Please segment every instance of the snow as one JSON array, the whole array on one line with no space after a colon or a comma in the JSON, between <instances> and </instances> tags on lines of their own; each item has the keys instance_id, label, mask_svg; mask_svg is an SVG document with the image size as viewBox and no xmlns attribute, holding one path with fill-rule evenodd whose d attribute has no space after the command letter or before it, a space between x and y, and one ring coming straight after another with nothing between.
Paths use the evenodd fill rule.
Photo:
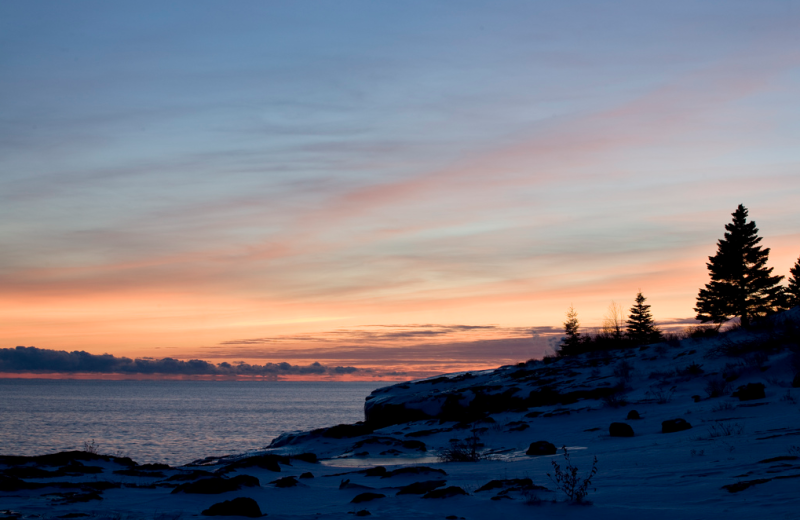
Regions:
<instances>
[{"instance_id":1,"label":"snow","mask_svg":"<svg viewBox=\"0 0 800 520\"><path fill-rule=\"evenodd\" d=\"M191 470L215 471L253 454L207 461L202 465L162 470L164 478L114 474L123 467L118 459L81 461L85 466L100 466L103 472L76 477L24 478L25 482L112 482L121 486L100 492L102 500L66 503L58 495L75 489L44 488L0 491L0 511L9 510L19 518L58 518L71 513L84 513L90 518L171 519L197 516L213 504L243 496L255 499L269 518L304 519L352 518L356 512L366 510L375 518L416 519L453 517L469 519L530 517L553 518L635 519L744 518L799 519L800 513L800 388L792 388L792 353L784 349L768 354L755 352L729 357L721 354L720 349L757 344L770 340L769 332L739 331L707 340L684 340L676 345L661 344L598 356L586 355L547 364L536 362L477 373L395 385L377 391L367 402L367 407L388 403L418 409L436 417L446 396L461 393L460 404L465 407L474 397L470 390L478 386L493 394L525 396L544 380L562 395L573 391L612 388L618 383L623 362L631 366L621 399L628 403L615 408L613 399L579 399L574 402L494 412L482 421L462 424L437 418L391 425L351 438L328 437L324 431L286 435L292 441L260 452L290 456L310 452L323 459L318 464L293 458L280 464L280 473L252 465L225 472L225 476L248 475L258 478L260 486L210 495L174 493L165 478ZM524 455L530 443L541 440L566 447L581 476L588 473L596 456L598 463L585 505L569 504L550 479L554 462L565 467L564 454L535 457ZM453 439L465 439L475 431L479 434L485 459L477 462L443 463L436 456ZM395 495L401 486L431 480L446 480L446 486L460 486L469 495L427 500L419 495ZM551 491L509 491L504 498L493 500L503 489L476 491L491 480L528 478ZM434 473L369 476L362 470L382 465L390 470L421 465L446 471L446 476ZM743 402L729 394L746 383L763 383L766 398ZM723 397L708 397L707 379L720 377L738 375ZM683 417L693 428L670 434L661 433L661 421ZM613 422L624 422L634 427L635 437L610 437L608 427ZM300 478L296 487L280 488L269 482L310 472L315 478ZM355 505L350 500L366 491L387 496ZM733 493L722 486L754 481L761 482ZM626 420L628 411L636 409L642 419ZM702 374L685 371L693 363L702 366ZM13 465L0 458L0 469L7 472Z\"/></svg>"}]
</instances>

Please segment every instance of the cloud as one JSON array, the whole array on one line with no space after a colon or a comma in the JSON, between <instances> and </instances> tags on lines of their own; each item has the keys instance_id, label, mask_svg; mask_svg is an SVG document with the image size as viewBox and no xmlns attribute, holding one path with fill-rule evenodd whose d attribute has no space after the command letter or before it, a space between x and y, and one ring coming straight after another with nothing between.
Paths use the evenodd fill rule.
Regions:
<instances>
[{"instance_id":1,"label":"cloud","mask_svg":"<svg viewBox=\"0 0 800 520\"><path fill-rule=\"evenodd\" d=\"M294 365L284 362L253 365L242 362L213 364L199 359L193 359L185 361L172 358L155 359L118 357L108 354L96 355L81 351L70 352L19 346L15 348L0 349L0 373L81 373L137 375L200 376L208 375L234 377L263 377L275 379L282 376L337 376L354 374L365 371L354 366L327 366L314 361L308 365Z\"/></svg>"}]
</instances>

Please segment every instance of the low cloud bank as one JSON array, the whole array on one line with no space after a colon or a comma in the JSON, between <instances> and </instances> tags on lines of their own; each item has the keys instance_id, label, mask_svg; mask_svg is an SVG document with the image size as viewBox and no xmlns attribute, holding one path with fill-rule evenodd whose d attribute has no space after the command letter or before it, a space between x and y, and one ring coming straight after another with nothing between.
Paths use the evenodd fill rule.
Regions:
<instances>
[{"instance_id":1,"label":"low cloud bank","mask_svg":"<svg viewBox=\"0 0 800 520\"><path fill-rule=\"evenodd\" d=\"M185 361L172 358L155 359L118 357L108 354L96 355L81 351L70 352L19 346L15 348L0 349L0 372L13 373L76 373L166 375L183 375L258 376L272 378L283 376L337 376L365 372L365 370L350 366L327 366L314 362L306 366L294 365L285 362L260 365L252 365L241 362L215 364L197 359Z\"/></svg>"}]
</instances>

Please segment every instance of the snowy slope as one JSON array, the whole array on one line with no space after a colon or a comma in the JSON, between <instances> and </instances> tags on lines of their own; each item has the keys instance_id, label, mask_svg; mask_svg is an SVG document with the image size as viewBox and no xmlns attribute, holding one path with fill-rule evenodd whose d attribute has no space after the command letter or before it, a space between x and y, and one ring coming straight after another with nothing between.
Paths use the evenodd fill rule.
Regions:
<instances>
[{"instance_id":1,"label":"snowy slope","mask_svg":"<svg viewBox=\"0 0 800 520\"><path fill-rule=\"evenodd\" d=\"M109 457L79 461L86 466L96 466L100 472L69 476L67 466L47 465L45 461L1 459L0 510L13 510L18 518L55 518L75 512L98 518L174 518L195 516L216 503L238 497L252 497L270 518L350 518L360 510L376 518L498 518L532 516L547 518L719 518L800 518L800 388L791 388L795 377L794 354L784 346L796 345L800 308L760 331L733 331L718 337L559 360L547 365L540 361L469 374L458 374L395 385L375 391L366 401L366 422L307 432L290 432L276 439L260 458L244 456L205 460L191 467L157 469L125 466L129 462ZM567 448L580 476L587 474L596 456L598 469L589 488L588 505L569 504L548 476L554 474L553 461L565 467L564 455L526 456L529 445L537 440ZM255 476L259 484L217 494L197 494L174 487L213 476L189 473L197 470L216 474L209 486L235 485L237 475ZM475 435L480 439L483 461L443 463L437 457L455 441ZM413 483L440 489L456 486L468 494L426 499L420 494L396 494ZM97 495L79 503L71 500L93 490L57 487L23 488L64 481L95 486ZM745 401L730 394L745 385L764 385L764 396ZM684 418L692 429L662 434L662 421ZM635 433L633 437L611 437L608 429L613 422L627 423ZM385 495L366 502L350 503L363 492ZM490 480L532 479L507 483L481 491ZM31 468L46 469L59 475L36 476ZM631 410L637 410L640 419L626 419ZM314 453L321 461L317 462L302 453Z\"/></svg>"}]
</instances>

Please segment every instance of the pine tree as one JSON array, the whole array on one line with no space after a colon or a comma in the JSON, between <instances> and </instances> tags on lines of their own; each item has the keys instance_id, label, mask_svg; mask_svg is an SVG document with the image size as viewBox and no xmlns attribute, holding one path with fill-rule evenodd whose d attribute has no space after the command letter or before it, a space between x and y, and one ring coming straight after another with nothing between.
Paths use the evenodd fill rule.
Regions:
<instances>
[{"instance_id":1,"label":"pine tree","mask_svg":"<svg viewBox=\"0 0 800 520\"><path fill-rule=\"evenodd\" d=\"M579 329L579 322L577 317L577 313L571 305L567 314L567 319L564 323L565 335L562 339L558 354L562 356L576 355L582 352L581 346L583 339L578 331Z\"/></svg>"},{"instance_id":2,"label":"pine tree","mask_svg":"<svg viewBox=\"0 0 800 520\"><path fill-rule=\"evenodd\" d=\"M733 221L725 226L726 232L723 239L719 239L717 253L709 259L707 265L711 279L704 289L700 289L697 299L697 319L704 323L711 322L721 325L731 317L738 316L743 327L749 326L751 319L775 312L780 306L783 288L778 284L784 277L771 275L773 269L766 267L770 248L761 248L758 244L762 239L757 235L758 230L754 221L747 222L748 211L741 203L733 214Z\"/></svg>"},{"instance_id":3,"label":"pine tree","mask_svg":"<svg viewBox=\"0 0 800 520\"><path fill-rule=\"evenodd\" d=\"M629 339L637 344L644 344L658 342L661 338L661 332L656 327L650 311L650 305L645 304L646 299L639 290L636 297L635 302L631 309L629 317L626 323L626 335Z\"/></svg>"},{"instance_id":4,"label":"pine tree","mask_svg":"<svg viewBox=\"0 0 800 520\"><path fill-rule=\"evenodd\" d=\"M786 299L789 308L800 306L800 257L795 264L790 270L791 277L789 279L788 287L786 290Z\"/></svg>"}]
</instances>

